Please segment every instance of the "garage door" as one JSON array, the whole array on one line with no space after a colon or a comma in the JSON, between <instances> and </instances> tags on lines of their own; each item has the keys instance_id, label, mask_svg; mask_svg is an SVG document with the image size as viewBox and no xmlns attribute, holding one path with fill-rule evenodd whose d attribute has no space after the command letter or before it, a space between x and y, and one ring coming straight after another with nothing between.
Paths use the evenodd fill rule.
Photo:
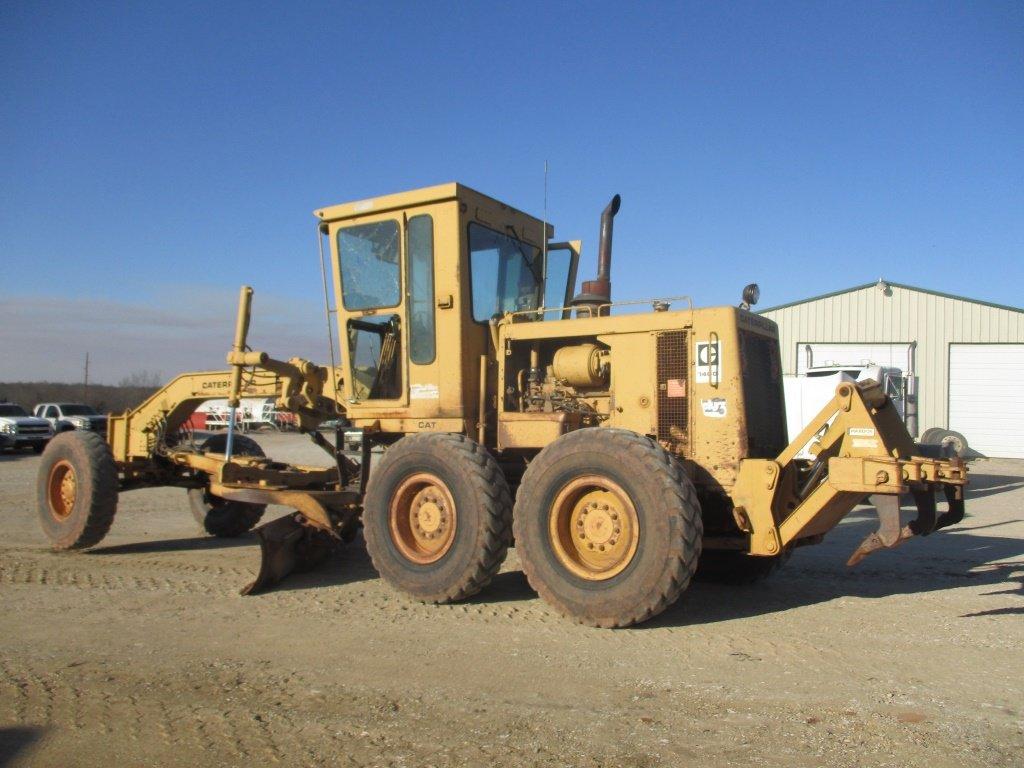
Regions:
<instances>
[{"instance_id":1,"label":"garage door","mask_svg":"<svg viewBox=\"0 0 1024 768\"><path fill-rule=\"evenodd\" d=\"M808 358L807 347L810 347L814 366L846 365L859 367L869 363L885 367L893 367L907 372L909 360L909 343L905 342L892 344L866 343L810 343L802 342L798 345L797 366L797 375L804 374L808 366Z\"/></svg>"},{"instance_id":2,"label":"garage door","mask_svg":"<svg viewBox=\"0 0 1024 768\"><path fill-rule=\"evenodd\" d=\"M986 456L1024 458L1024 344L953 344L950 348L949 373L949 428L964 435L970 447Z\"/></svg>"}]
</instances>

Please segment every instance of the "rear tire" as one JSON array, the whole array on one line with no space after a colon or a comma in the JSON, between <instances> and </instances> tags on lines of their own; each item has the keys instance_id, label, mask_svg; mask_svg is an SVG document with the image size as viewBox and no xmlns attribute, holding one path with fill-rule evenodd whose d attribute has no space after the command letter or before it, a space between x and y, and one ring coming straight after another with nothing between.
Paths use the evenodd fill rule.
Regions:
<instances>
[{"instance_id":1,"label":"rear tire","mask_svg":"<svg viewBox=\"0 0 1024 768\"><path fill-rule=\"evenodd\" d=\"M266 505L226 500L211 495L208 488L193 488L188 491L189 503L193 516L207 534L222 538L235 538L252 529L262 517L266 509ZM239 456L266 456L261 447L251 438L236 434L234 438L233 453ZM226 449L227 434L220 434L209 437L199 449L204 453L224 453Z\"/></svg>"},{"instance_id":2,"label":"rear tire","mask_svg":"<svg viewBox=\"0 0 1024 768\"><path fill-rule=\"evenodd\" d=\"M530 462L520 484L515 508L514 527L517 552L529 582L542 598L562 614L582 624L606 628L630 626L653 617L673 603L690 582L700 557L703 529L700 504L693 485L678 462L655 441L624 429L586 428L565 435L546 447Z\"/></svg>"},{"instance_id":3,"label":"rear tire","mask_svg":"<svg viewBox=\"0 0 1024 768\"><path fill-rule=\"evenodd\" d=\"M37 477L37 510L43 530L56 550L82 549L98 544L108 532L116 513L119 485L117 469L108 445L99 434L82 431L71 431L60 434L49 441L43 453Z\"/></svg>"},{"instance_id":4,"label":"rear tire","mask_svg":"<svg viewBox=\"0 0 1024 768\"><path fill-rule=\"evenodd\" d=\"M494 457L482 445L460 434L424 433L405 436L387 450L369 478L362 517L366 547L376 570L392 586L424 602L445 603L462 600L482 590L499 570L511 541L512 500L504 477Z\"/></svg>"}]
</instances>

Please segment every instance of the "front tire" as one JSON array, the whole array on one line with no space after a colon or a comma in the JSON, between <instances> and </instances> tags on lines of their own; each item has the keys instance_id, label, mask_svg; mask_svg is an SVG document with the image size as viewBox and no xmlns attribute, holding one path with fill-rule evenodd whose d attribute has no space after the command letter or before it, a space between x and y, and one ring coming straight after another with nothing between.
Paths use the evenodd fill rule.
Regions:
<instances>
[{"instance_id":1,"label":"front tire","mask_svg":"<svg viewBox=\"0 0 1024 768\"><path fill-rule=\"evenodd\" d=\"M98 544L108 532L116 513L119 487L117 468L107 443L100 435L90 432L71 431L60 434L49 441L43 453L37 477L37 510L42 528L56 550L82 549Z\"/></svg>"},{"instance_id":2,"label":"front tire","mask_svg":"<svg viewBox=\"0 0 1024 768\"><path fill-rule=\"evenodd\" d=\"M531 586L560 613L588 626L624 627L650 619L674 602L690 582L700 557L703 528L700 505L695 489L679 463L655 441L624 429L589 428L566 434L540 452L528 465L517 495L514 520L515 539L520 561Z\"/></svg>"},{"instance_id":3,"label":"front tire","mask_svg":"<svg viewBox=\"0 0 1024 768\"><path fill-rule=\"evenodd\" d=\"M511 538L512 500L502 471L486 448L461 434L424 433L405 436L387 450L369 478L362 518L367 549L376 570L391 585L423 602L444 603L462 600L478 592L489 583L504 561Z\"/></svg>"},{"instance_id":4,"label":"front tire","mask_svg":"<svg viewBox=\"0 0 1024 768\"><path fill-rule=\"evenodd\" d=\"M234 538L240 536L250 530L259 522L266 510L266 505L227 500L213 496L206 487L189 489L188 494L190 508L195 519L207 534L220 538ZM233 449L234 455L263 457L265 454L260 445L250 438L235 434ZM226 449L227 434L220 434L209 437L199 449L204 453L224 453Z\"/></svg>"}]
</instances>

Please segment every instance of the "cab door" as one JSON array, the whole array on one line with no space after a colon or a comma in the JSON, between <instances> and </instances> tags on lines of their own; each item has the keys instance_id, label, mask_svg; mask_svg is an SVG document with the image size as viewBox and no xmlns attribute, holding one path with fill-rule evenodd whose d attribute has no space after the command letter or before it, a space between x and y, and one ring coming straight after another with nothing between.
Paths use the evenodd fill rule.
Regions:
<instances>
[{"instance_id":1,"label":"cab door","mask_svg":"<svg viewBox=\"0 0 1024 768\"><path fill-rule=\"evenodd\" d=\"M336 255L341 300L338 315L343 367L345 371L344 395L353 416L357 416L360 404L372 404L374 412L407 406L407 363L409 338L403 277L403 245L406 224L400 214L349 220L333 231L332 249Z\"/></svg>"}]
</instances>

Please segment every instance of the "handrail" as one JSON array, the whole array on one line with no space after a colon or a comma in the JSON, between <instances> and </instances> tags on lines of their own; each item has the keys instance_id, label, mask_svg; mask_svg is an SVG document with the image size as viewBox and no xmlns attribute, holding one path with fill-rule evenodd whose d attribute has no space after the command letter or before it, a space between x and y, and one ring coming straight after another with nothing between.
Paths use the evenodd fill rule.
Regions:
<instances>
[{"instance_id":1,"label":"handrail","mask_svg":"<svg viewBox=\"0 0 1024 768\"><path fill-rule=\"evenodd\" d=\"M662 304L668 308L672 302L685 300L688 304L687 309L693 312L693 298L687 295L666 297L659 297L622 301L603 303L594 305L588 304L573 305L558 307L541 307L531 310L523 310L505 313L504 317L511 318L522 316L534 316L551 312L575 311L579 313L586 311L588 317L597 317L602 315L601 310L624 306L633 306L643 304L650 304L654 306Z\"/></svg>"}]
</instances>

